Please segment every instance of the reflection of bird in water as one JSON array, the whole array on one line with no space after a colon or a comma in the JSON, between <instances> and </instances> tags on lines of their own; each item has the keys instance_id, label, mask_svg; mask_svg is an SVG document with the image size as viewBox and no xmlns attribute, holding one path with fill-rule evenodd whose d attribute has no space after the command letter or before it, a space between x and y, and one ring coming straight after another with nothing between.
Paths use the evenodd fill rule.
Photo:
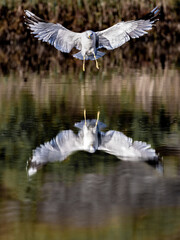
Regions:
<instances>
[{"instance_id":1,"label":"reflection of bird in water","mask_svg":"<svg viewBox=\"0 0 180 240\"><path fill-rule=\"evenodd\" d=\"M117 157L122 160L130 160L134 161L147 160L153 160L158 159L154 149L152 149L150 145L140 141L134 141L120 132L111 130L106 132L99 131L107 125L99 121L99 111L97 115L97 119L86 120L86 112L84 109L84 116L85 120L75 123L75 127L79 128L80 130L77 135L71 130L66 130L59 133L55 138L34 150L32 158L30 162L30 167L28 171L29 175L34 174L37 170L38 167L48 162L61 161L65 160L71 153L78 151L86 151L93 154L97 150L101 150L113 155Z\"/></svg>"},{"instance_id":2,"label":"reflection of bird in water","mask_svg":"<svg viewBox=\"0 0 180 240\"><path fill-rule=\"evenodd\" d=\"M74 32L67 29L60 24L49 23L41 19L31 12L25 9L26 18L26 22L28 26L32 32L38 39L48 43L52 45L57 49L63 52L69 53L74 47L80 51L72 56L76 58L83 60L83 71L85 71L85 60L96 60L96 68L100 69L98 65L97 59L104 56L105 52L98 51L98 49L103 48L108 50L112 50L119 47L128 41L132 38L138 38L146 34L148 30L151 30L159 14L159 9L160 8L156 7L149 13L143 18L139 20L134 20L125 22L123 21L116 24L111 27L101 31L94 32L90 30L80 33Z\"/></svg>"}]
</instances>

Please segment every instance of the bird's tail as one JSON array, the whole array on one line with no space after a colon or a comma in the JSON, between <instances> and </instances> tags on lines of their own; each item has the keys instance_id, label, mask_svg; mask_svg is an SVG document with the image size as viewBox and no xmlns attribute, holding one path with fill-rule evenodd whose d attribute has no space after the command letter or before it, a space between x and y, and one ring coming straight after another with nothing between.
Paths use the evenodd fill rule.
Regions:
<instances>
[{"instance_id":1,"label":"bird's tail","mask_svg":"<svg viewBox=\"0 0 180 240\"><path fill-rule=\"evenodd\" d=\"M83 56L81 52L82 51L79 52L75 54L73 54L73 58L74 57L78 59L83 60ZM103 52L97 51L96 55L96 59L97 59L105 55L105 52ZM95 59L93 54L88 56L86 54L85 59L86 60L95 60Z\"/></svg>"},{"instance_id":2,"label":"bird's tail","mask_svg":"<svg viewBox=\"0 0 180 240\"><path fill-rule=\"evenodd\" d=\"M105 52L97 51L96 55L96 59L97 59L104 56L106 53ZM93 59L89 58L91 60L95 60L95 59L93 55L89 57L93 57L91 58Z\"/></svg>"},{"instance_id":3,"label":"bird's tail","mask_svg":"<svg viewBox=\"0 0 180 240\"><path fill-rule=\"evenodd\" d=\"M78 59L83 60L83 56L81 52L82 51L79 52L75 54L73 54L73 58L74 57ZM86 58L86 60L87 60L87 59Z\"/></svg>"}]
</instances>

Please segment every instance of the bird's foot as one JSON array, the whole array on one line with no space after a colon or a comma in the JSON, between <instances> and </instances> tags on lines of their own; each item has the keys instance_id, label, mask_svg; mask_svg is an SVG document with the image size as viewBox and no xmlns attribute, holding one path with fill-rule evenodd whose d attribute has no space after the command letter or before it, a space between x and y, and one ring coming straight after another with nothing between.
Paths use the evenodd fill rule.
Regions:
<instances>
[{"instance_id":1,"label":"bird's foot","mask_svg":"<svg viewBox=\"0 0 180 240\"><path fill-rule=\"evenodd\" d=\"M83 70L85 73L85 56L83 56Z\"/></svg>"},{"instance_id":2,"label":"bird's foot","mask_svg":"<svg viewBox=\"0 0 180 240\"><path fill-rule=\"evenodd\" d=\"M85 64L83 64L83 70L85 73Z\"/></svg>"},{"instance_id":3,"label":"bird's foot","mask_svg":"<svg viewBox=\"0 0 180 240\"><path fill-rule=\"evenodd\" d=\"M98 61L96 59L96 68L99 69Z\"/></svg>"}]
</instances>

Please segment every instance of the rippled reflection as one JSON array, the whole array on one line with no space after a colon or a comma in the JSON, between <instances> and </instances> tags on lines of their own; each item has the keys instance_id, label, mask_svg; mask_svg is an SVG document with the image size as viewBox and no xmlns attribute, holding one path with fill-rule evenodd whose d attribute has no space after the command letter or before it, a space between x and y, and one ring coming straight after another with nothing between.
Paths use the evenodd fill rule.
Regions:
<instances>
[{"instance_id":1,"label":"rippled reflection","mask_svg":"<svg viewBox=\"0 0 180 240\"><path fill-rule=\"evenodd\" d=\"M97 150L101 150L110 154L114 155L118 158L122 160L140 161L141 160L158 160L158 157L154 149L151 148L151 145L141 141L133 141L133 139L126 136L121 132L110 130L106 132L99 131L107 126L98 120L99 116L99 111L97 119L87 120L85 115L85 120L80 121L82 122L75 123L75 127L80 129L77 135L71 130L65 130L61 132L53 139L49 142L47 142L34 150L33 152L33 156L30 162L30 166L28 170L28 174L32 175L36 172L39 167L49 162L62 161L68 157L71 153L78 151L86 151L93 154Z\"/></svg>"},{"instance_id":2,"label":"rippled reflection","mask_svg":"<svg viewBox=\"0 0 180 240\"><path fill-rule=\"evenodd\" d=\"M65 226L82 226L90 228L93 227L101 227L108 224L110 228L115 224L120 227L124 217L134 217L141 218L141 213L147 216L151 214L152 209L156 209L161 211L164 207L176 206L177 203L174 198L178 184L165 180L158 175L156 171L147 164L143 162L122 162L124 161L118 163L116 167L110 172L104 175L103 174L91 173L84 174L74 182L69 185L62 181L57 181L55 176L50 172L44 173L44 178L41 195L42 199L39 203L37 216L40 222L46 222L55 224L59 223ZM135 225L136 220L131 219ZM131 227L129 230L132 231Z\"/></svg>"},{"instance_id":3,"label":"rippled reflection","mask_svg":"<svg viewBox=\"0 0 180 240\"><path fill-rule=\"evenodd\" d=\"M158 239L179 239L180 211L179 189L180 181L180 100L179 69L170 68L153 70L149 68L135 69L113 69L113 71L93 73L87 71L85 77L78 73L49 72L41 75L26 73L26 81L17 75L2 76L0 83L0 188L0 240L15 239L21 240L58 239L76 240L85 239L126 239L130 240L135 239L151 240ZM82 114L86 107L89 119L93 119L99 109L101 113L100 118L108 126L102 130L99 121L98 125L100 136L107 136L108 132L122 136L120 132L136 141L142 141L150 144L163 158L163 163L151 161L120 161L117 157L117 151L113 156L112 147L120 141L114 141L116 135L110 133L110 154L103 151L96 151L92 154L87 151L77 151L67 157L61 162L56 161L45 165L32 177L27 177L26 167L27 159L32 158L32 151L42 144L54 138L58 133L62 134L66 128L78 138L82 129L73 128L73 124L77 122L83 127ZM96 126L96 120L92 121Z\"/></svg>"}]
</instances>

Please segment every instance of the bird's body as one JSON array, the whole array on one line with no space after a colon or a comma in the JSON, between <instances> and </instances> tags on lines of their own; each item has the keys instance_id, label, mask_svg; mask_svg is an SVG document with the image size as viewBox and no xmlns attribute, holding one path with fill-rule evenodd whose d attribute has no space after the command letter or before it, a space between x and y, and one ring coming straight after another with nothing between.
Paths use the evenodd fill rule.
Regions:
<instances>
[{"instance_id":1,"label":"bird's body","mask_svg":"<svg viewBox=\"0 0 180 240\"><path fill-rule=\"evenodd\" d=\"M96 41L97 37L95 33L92 31L85 31L87 32L83 32L81 38L81 42L82 46L81 51L82 56L86 56L91 58L92 57L93 59L94 55L95 52L95 55L97 51L96 48Z\"/></svg>"},{"instance_id":2,"label":"bird's body","mask_svg":"<svg viewBox=\"0 0 180 240\"><path fill-rule=\"evenodd\" d=\"M87 120L86 119L80 122L75 123L75 127L80 129L77 135L71 130L66 130L61 132L53 139L37 148L33 152L33 156L30 162L30 166L28 171L29 175L35 173L38 167L43 165L49 162L59 161L63 161L65 159L71 154L77 151L85 151L93 154L97 150L101 150L113 155L122 160L140 161L153 160L158 159L154 149L152 149L150 145L140 141L134 141L130 138L126 136L121 132L111 130L106 132L102 132L101 129L107 127L103 122L98 121L99 115L98 115L97 119Z\"/></svg>"},{"instance_id":3,"label":"bird's body","mask_svg":"<svg viewBox=\"0 0 180 240\"><path fill-rule=\"evenodd\" d=\"M93 32L91 29L81 33L74 32L67 29L60 24L55 24L46 22L38 17L30 11L25 10L26 18L26 22L28 26L32 32L38 39L49 43L62 52L66 52L69 53L74 47L80 51L72 56L76 58L83 60L83 69L85 72L85 60L96 60L96 67L99 68L98 64L97 59L104 56L105 52L98 51L100 48L104 48L108 50L112 50L119 47L132 38L138 38L143 35L148 33L146 32L152 29L153 24L158 20L157 18L159 14L159 9L160 8L156 7L149 13L143 19L124 22L123 21L116 24L111 27L101 31Z\"/></svg>"}]
</instances>

